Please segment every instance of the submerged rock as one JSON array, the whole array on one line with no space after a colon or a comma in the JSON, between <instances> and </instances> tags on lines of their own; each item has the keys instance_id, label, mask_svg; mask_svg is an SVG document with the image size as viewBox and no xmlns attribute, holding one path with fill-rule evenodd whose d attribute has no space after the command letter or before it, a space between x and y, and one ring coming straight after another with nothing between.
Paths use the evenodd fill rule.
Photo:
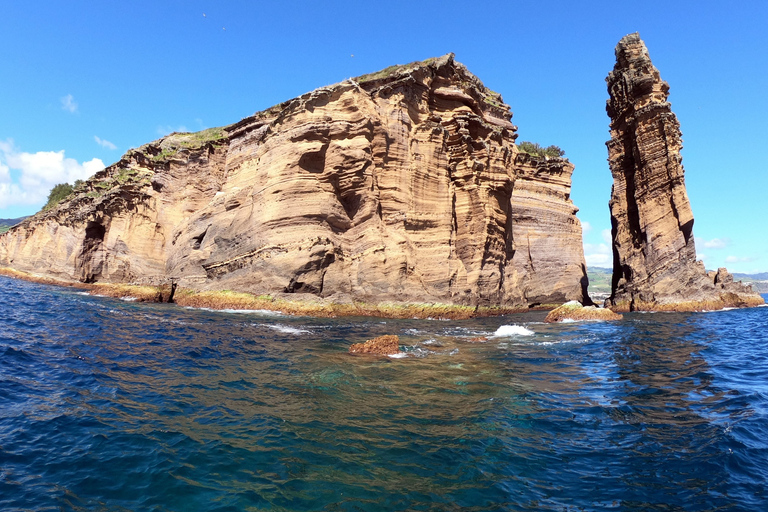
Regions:
<instances>
[{"instance_id":1,"label":"submerged rock","mask_svg":"<svg viewBox=\"0 0 768 512\"><path fill-rule=\"evenodd\" d=\"M125 282L156 285L177 277L180 288L200 291L221 290L275 295L285 293L344 298L350 302L430 302L456 305L518 307L587 299L581 227L570 198L572 165L563 159L520 158L510 107L450 55L385 70L323 87L227 126L196 133L175 133L125 154L121 160L94 175L57 206L39 213L0 236L0 265L83 282Z\"/></svg>"},{"instance_id":2,"label":"submerged rock","mask_svg":"<svg viewBox=\"0 0 768 512\"><path fill-rule=\"evenodd\" d=\"M737 282L722 268L715 276L708 276L702 262L696 260L693 230L694 219L686 191L681 155L682 143L679 123L667 100L669 87L651 62L647 49L638 34L634 33L623 37L616 47L616 65L606 79L610 96L606 107L610 120L611 139L608 143L609 163L614 180L610 204L612 229L613 263L612 294L605 304L616 310L686 310L715 309L727 306L758 305L765 301L749 287Z\"/></svg>"},{"instance_id":3,"label":"submerged rock","mask_svg":"<svg viewBox=\"0 0 768 512\"><path fill-rule=\"evenodd\" d=\"M399 336L395 335L385 335L374 338L363 343L354 344L350 346L349 351L350 354L367 354L388 355L392 355L399 352Z\"/></svg>"},{"instance_id":4,"label":"submerged rock","mask_svg":"<svg viewBox=\"0 0 768 512\"><path fill-rule=\"evenodd\" d=\"M603 321L618 320L623 319L622 315L614 312L609 309L599 308L593 305L585 306L576 301L570 301L549 312L545 319L546 323L554 323L569 320L579 321L588 320L599 320Z\"/></svg>"}]
</instances>

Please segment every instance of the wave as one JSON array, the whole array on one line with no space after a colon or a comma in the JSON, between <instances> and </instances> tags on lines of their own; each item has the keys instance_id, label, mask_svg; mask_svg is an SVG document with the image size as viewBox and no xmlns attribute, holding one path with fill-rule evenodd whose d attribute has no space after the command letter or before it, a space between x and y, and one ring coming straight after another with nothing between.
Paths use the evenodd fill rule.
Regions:
<instances>
[{"instance_id":1,"label":"wave","mask_svg":"<svg viewBox=\"0 0 768 512\"><path fill-rule=\"evenodd\" d=\"M184 306L185 309L196 310L226 313L235 314L256 314L266 316L285 316L282 312L268 310L262 309L217 309L213 308L201 307Z\"/></svg>"},{"instance_id":2,"label":"wave","mask_svg":"<svg viewBox=\"0 0 768 512\"><path fill-rule=\"evenodd\" d=\"M263 326L277 331L286 334L298 335L303 334L311 334L312 331L305 329L298 328L285 325L281 324L251 324L254 326Z\"/></svg>"},{"instance_id":3,"label":"wave","mask_svg":"<svg viewBox=\"0 0 768 512\"><path fill-rule=\"evenodd\" d=\"M514 324L512 325L502 325L494 332L493 337L499 337L522 336L530 336L535 334L535 332L530 330L525 327L521 325Z\"/></svg>"}]
</instances>

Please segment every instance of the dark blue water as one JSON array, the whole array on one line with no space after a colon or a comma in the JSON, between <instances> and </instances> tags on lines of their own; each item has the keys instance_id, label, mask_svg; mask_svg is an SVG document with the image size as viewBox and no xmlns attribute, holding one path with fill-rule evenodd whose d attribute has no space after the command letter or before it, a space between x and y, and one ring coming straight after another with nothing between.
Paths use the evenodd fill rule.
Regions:
<instances>
[{"instance_id":1,"label":"dark blue water","mask_svg":"<svg viewBox=\"0 0 768 512\"><path fill-rule=\"evenodd\" d=\"M697 314L627 314L622 322L546 325L542 313L460 322L350 318L334 320L188 310L172 306L136 304L0 278L0 510L147 510L170 511L203 510L687 510L768 511L768 307ZM348 345L381 334L397 334L412 357L378 360L346 355ZM469 343L470 337L498 334L485 343Z\"/></svg>"}]
</instances>

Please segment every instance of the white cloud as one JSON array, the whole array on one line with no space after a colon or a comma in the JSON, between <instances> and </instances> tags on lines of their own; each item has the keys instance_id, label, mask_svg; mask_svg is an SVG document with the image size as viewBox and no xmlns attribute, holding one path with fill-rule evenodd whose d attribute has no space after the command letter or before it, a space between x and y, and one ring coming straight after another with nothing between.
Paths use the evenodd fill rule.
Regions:
<instances>
[{"instance_id":1,"label":"white cloud","mask_svg":"<svg viewBox=\"0 0 768 512\"><path fill-rule=\"evenodd\" d=\"M755 261L756 258L752 257L744 257L730 256L730 255L725 258L725 262L728 263L735 263L750 262Z\"/></svg>"},{"instance_id":2,"label":"white cloud","mask_svg":"<svg viewBox=\"0 0 768 512\"><path fill-rule=\"evenodd\" d=\"M612 252L610 246L603 243L595 244L583 243L585 259L587 266L608 267L612 267Z\"/></svg>"},{"instance_id":3,"label":"white cloud","mask_svg":"<svg viewBox=\"0 0 768 512\"><path fill-rule=\"evenodd\" d=\"M697 259L698 259L702 261L706 261L708 258L709 257L705 254L701 254L697 252Z\"/></svg>"},{"instance_id":4,"label":"white cloud","mask_svg":"<svg viewBox=\"0 0 768 512\"><path fill-rule=\"evenodd\" d=\"M583 235L587 235L590 231L591 233L592 228L591 224L587 221L582 221L581 223L582 227L582 231Z\"/></svg>"},{"instance_id":5,"label":"white cloud","mask_svg":"<svg viewBox=\"0 0 768 512\"><path fill-rule=\"evenodd\" d=\"M60 99L61 101L62 109L71 113L75 113L77 111L78 107L77 103L75 102L72 94L68 94Z\"/></svg>"},{"instance_id":6,"label":"white cloud","mask_svg":"<svg viewBox=\"0 0 768 512\"><path fill-rule=\"evenodd\" d=\"M711 240L706 240L696 236L695 241L696 245L709 249L722 249L726 247L730 244L731 240L728 238L715 238Z\"/></svg>"},{"instance_id":7,"label":"white cloud","mask_svg":"<svg viewBox=\"0 0 768 512\"><path fill-rule=\"evenodd\" d=\"M601 235L604 242L610 246L612 243L611 229L605 229L601 231Z\"/></svg>"},{"instance_id":8,"label":"white cloud","mask_svg":"<svg viewBox=\"0 0 768 512\"><path fill-rule=\"evenodd\" d=\"M171 133L176 132L184 133L189 131L187 127L183 125L178 126L174 127L170 125L163 126L157 126L157 133L161 136L165 136Z\"/></svg>"},{"instance_id":9,"label":"white cloud","mask_svg":"<svg viewBox=\"0 0 768 512\"><path fill-rule=\"evenodd\" d=\"M78 179L85 179L105 167L103 162L97 158L81 163L71 158L66 158L63 150L57 152L51 151L42 151L34 153L21 152L16 148L11 140L0 141L0 209L15 205L32 205L44 203L52 186L61 183L72 183Z\"/></svg>"},{"instance_id":10,"label":"white cloud","mask_svg":"<svg viewBox=\"0 0 768 512\"><path fill-rule=\"evenodd\" d=\"M116 145L111 142L107 140L102 139L98 136L94 136L94 141L95 139L96 143L103 147L107 149L113 150L117 149Z\"/></svg>"}]
</instances>

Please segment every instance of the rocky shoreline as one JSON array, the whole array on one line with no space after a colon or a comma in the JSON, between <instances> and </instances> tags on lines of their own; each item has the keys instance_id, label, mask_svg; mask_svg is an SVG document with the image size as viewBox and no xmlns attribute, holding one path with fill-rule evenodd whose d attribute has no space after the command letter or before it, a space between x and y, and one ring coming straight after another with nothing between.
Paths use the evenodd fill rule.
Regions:
<instances>
[{"instance_id":1,"label":"rocky shoreline","mask_svg":"<svg viewBox=\"0 0 768 512\"><path fill-rule=\"evenodd\" d=\"M532 308L515 308L472 306L434 303L405 303L393 302L369 303L354 301L341 302L309 296L300 298L296 296L259 296L245 292L221 291L197 291L179 287L173 297L173 303L181 307L220 310L266 310L294 316L309 316L327 318L350 316L364 316L399 319L411 318L420 319L458 320L506 315L534 310L548 310L558 305L543 305ZM125 299L133 299L138 302L165 303L171 292L171 284L155 286L115 283L86 283L57 279L0 266L0 275L42 284L81 289L93 295Z\"/></svg>"}]
</instances>

